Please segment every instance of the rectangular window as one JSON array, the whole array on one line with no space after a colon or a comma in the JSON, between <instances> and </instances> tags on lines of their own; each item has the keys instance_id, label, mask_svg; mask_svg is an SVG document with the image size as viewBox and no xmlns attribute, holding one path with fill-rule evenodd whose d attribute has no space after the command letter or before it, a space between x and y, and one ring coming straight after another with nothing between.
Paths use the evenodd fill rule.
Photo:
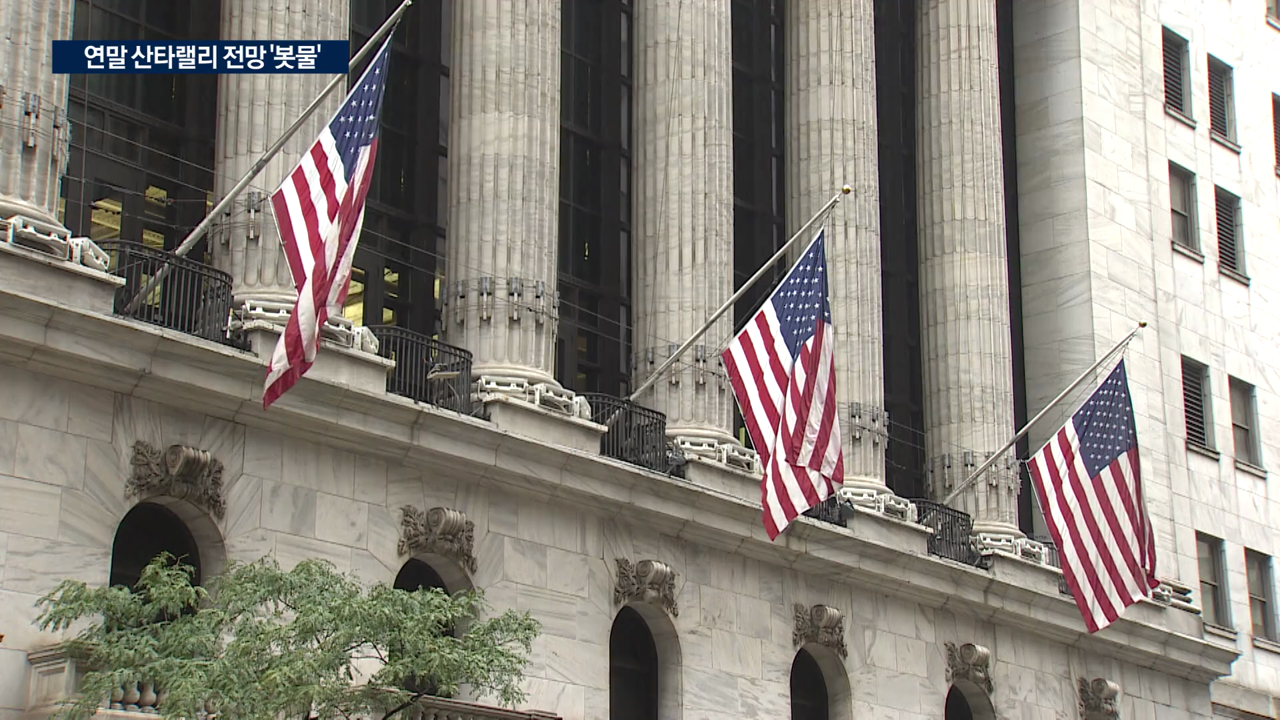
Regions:
<instances>
[{"instance_id":1,"label":"rectangular window","mask_svg":"<svg viewBox=\"0 0 1280 720\"><path fill-rule=\"evenodd\" d=\"M1182 374L1187 445L1212 450L1212 420L1210 398L1209 376L1207 366L1184 356L1182 360Z\"/></svg>"},{"instance_id":2,"label":"rectangular window","mask_svg":"<svg viewBox=\"0 0 1280 720\"><path fill-rule=\"evenodd\" d=\"M1187 40L1165 27L1163 34L1163 50L1165 93L1165 103L1167 108L1189 118L1191 114L1191 95L1188 69L1189 63L1189 44Z\"/></svg>"},{"instance_id":3,"label":"rectangular window","mask_svg":"<svg viewBox=\"0 0 1280 720\"><path fill-rule=\"evenodd\" d=\"M1267 5L1267 14L1270 19L1280 21L1280 0L1268 0Z\"/></svg>"},{"instance_id":4,"label":"rectangular window","mask_svg":"<svg viewBox=\"0 0 1280 720\"><path fill-rule=\"evenodd\" d=\"M1273 116L1273 130L1276 172L1280 175L1280 95L1273 95L1273 106L1272 110ZM1276 2L1280 2L1280 0L1273 0Z\"/></svg>"},{"instance_id":5,"label":"rectangular window","mask_svg":"<svg viewBox=\"0 0 1280 720\"><path fill-rule=\"evenodd\" d=\"M1171 162L1169 167L1172 232L1173 242L1181 246L1199 252L1196 226L1195 203L1195 177L1193 173Z\"/></svg>"},{"instance_id":6,"label":"rectangular window","mask_svg":"<svg viewBox=\"0 0 1280 720\"><path fill-rule=\"evenodd\" d=\"M1253 636L1275 641L1277 638L1273 602L1272 557L1246 548L1245 552Z\"/></svg>"},{"instance_id":7,"label":"rectangular window","mask_svg":"<svg viewBox=\"0 0 1280 720\"><path fill-rule=\"evenodd\" d=\"M1254 386L1234 377L1230 377L1229 381L1234 449L1236 460L1258 467L1262 465L1257 434L1255 430L1256 424L1256 390Z\"/></svg>"},{"instance_id":8,"label":"rectangular window","mask_svg":"<svg viewBox=\"0 0 1280 720\"><path fill-rule=\"evenodd\" d=\"M1245 271L1241 217L1241 198L1219 187L1215 187L1215 206L1219 260L1220 268L1243 275Z\"/></svg>"},{"instance_id":9,"label":"rectangular window","mask_svg":"<svg viewBox=\"0 0 1280 720\"><path fill-rule=\"evenodd\" d=\"M1202 614L1204 623L1226 628L1231 627L1231 622L1223 566L1223 543L1221 539L1201 533L1197 533L1197 546Z\"/></svg>"},{"instance_id":10,"label":"rectangular window","mask_svg":"<svg viewBox=\"0 0 1280 720\"><path fill-rule=\"evenodd\" d=\"M1211 133L1221 138L1234 142L1236 138L1234 107L1233 71L1231 67L1210 55L1208 59L1209 75L1210 125Z\"/></svg>"}]
</instances>

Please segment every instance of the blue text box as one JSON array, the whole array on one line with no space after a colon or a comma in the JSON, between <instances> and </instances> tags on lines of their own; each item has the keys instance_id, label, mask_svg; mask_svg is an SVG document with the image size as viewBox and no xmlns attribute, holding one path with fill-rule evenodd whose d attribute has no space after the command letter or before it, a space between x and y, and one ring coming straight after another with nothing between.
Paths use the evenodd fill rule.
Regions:
<instances>
[{"instance_id":1,"label":"blue text box","mask_svg":"<svg viewBox=\"0 0 1280 720\"><path fill-rule=\"evenodd\" d=\"M53 41L53 72L58 74L163 73L226 74L347 74L350 54L348 41L336 40L293 41Z\"/></svg>"}]
</instances>

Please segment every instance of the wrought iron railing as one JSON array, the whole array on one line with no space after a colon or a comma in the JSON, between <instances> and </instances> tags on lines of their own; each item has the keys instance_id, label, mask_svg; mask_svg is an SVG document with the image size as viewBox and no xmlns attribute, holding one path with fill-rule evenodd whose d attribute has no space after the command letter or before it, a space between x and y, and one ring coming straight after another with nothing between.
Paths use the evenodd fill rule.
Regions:
<instances>
[{"instance_id":1,"label":"wrought iron railing","mask_svg":"<svg viewBox=\"0 0 1280 720\"><path fill-rule=\"evenodd\" d=\"M380 356L394 360L397 365L388 376L387 387L388 392L410 398L416 401L468 415L473 413L471 390L472 380L472 356L470 352L439 341L422 333L396 326L380 325L367 327L378 340Z\"/></svg>"},{"instance_id":2,"label":"wrought iron railing","mask_svg":"<svg viewBox=\"0 0 1280 720\"><path fill-rule=\"evenodd\" d=\"M927 549L929 554L971 565L978 565L981 558L972 545L972 519L970 515L939 502L915 498L918 522L930 528L932 533L927 542Z\"/></svg>"},{"instance_id":3,"label":"wrought iron railing","mask_svg":"<svg viewBox=\"0 0 1280 720\"><path fill-rule=\"evenodd\" d=\"M835 496L831 496L825 500L804 513L807 516L828 523L842 527L847 527L839 498Z\"/></svg>"},{"instance_id":4,"label":"wrought iron railing","mask_svg":"<svg viewBox=\"0 0 1280 720\"><path fill-rule=\"evenodd\" d=\"M666 433L666 418L663 413L641 406L627 400L600 393L579 393L591 406L591 421L606 426L606 431L601 440L600 454L605 456L665 474L672 472L674 463L668 448Z\"/></svg>"},{"instance_id":5,"label":"wrought iron railing","mask_svg":"<svg viewBox=\"0 0 1280 720\"><path fill-rule=\"evenodd\" d=\"M232 280L230 275L197 261L135 242L111 240L97 243L111 257L110 272L126 280L126 284L116 290L113 309L117 314L224 344L234 344L227 335L232 303ZM135 302L154 276L167 264L172 268L161 282L147 297Z\"/></svg>"}]
</instances>

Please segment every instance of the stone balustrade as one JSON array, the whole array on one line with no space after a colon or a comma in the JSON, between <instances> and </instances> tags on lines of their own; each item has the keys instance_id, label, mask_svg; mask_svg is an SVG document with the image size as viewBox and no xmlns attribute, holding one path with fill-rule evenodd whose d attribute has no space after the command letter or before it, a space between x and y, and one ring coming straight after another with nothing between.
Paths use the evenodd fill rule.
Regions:
<instances>
[{"instance_id":1,"label":"stone balustrade","mask_svg":"<svg viewBox=\"0 0 1280 720\"><path fill-rule=\"evenodd\" d=\"M158 690L153 682L132 682L123 684L112 692L110 699L106 705L107 709L121 711L149 714L158 714L166 694L163 690Z\"/></svg>"},{"instance_id":2,"label":"stone balustrade","mask_svg":"<svg viewBox=\"0 0 1280 720\"><path fill-rule=\"evenodd\" d=\"M559 716L535 711L518 711L445 698L428 697L421 700L416 709L406 716L411 720L560 720Z\"/></svg>"}]
</instances>

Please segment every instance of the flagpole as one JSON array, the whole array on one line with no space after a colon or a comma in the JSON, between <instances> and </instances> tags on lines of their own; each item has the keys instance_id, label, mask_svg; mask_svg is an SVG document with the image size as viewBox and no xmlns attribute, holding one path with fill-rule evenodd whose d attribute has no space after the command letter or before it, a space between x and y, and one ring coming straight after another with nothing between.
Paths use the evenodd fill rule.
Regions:
<instances>
[{"instance_id":1,"label":"flagpole","mask_svg":"<svg viewBox=\"0 0 1280 720\"><path fill-rule=\"evenodd\" d=\"M704 324L658 367L626 400L634 403L640 395L649 388L700 338L786 254L797 241L806 235L813 225L841 200L843 196L852 193L850 185L845 185L797 231L794 235L706 320Z\"/></svg>"},{"instance_id":2,"label":"flagpole","mask_svg":"<svg viewBox=\"0 0 1280 720\"><path fill-rule=\"evenodd\" d=\"M1045 407L1024 425L1002 449L992 455L946 497L943 504L950 505L957 495L975 482L977 478L1027 434L1032 427L1113 356L1120 351L1136 336L1138 332L1147 326L1147 322L1140 321L1137 327L1121 340L1066 388Z\"/></svg>"},{"instance_id":3,"label":"flagpole","mask_svg":"<svg viewBox=\"0 0 1280 720\"><path fill-rule=\"evenodd\" d=\"M340 84L346 81L348 75L385 36L394 29L396 23L414 0L404 0L400 5L350 60L347 74L336 75L304 111L265 152L179 245L172 253L181 258L206 234L215 220L229 207L285 145L301 128ZM134 311L155 289L170 271L172 266L166 263L156 274L140 293L135 296L125 310L126 315Z\"/></svg>"}]
</instances>

